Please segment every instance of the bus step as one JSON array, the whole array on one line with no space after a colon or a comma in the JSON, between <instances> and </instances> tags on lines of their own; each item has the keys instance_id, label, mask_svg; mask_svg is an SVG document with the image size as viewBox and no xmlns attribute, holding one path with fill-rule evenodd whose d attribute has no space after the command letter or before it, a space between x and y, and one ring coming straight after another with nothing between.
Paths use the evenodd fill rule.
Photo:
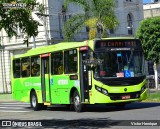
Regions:
<instances>
[{"instance_id":1,"label":"bus step","mask_svg":"<svg viewBox=\"0 0 160 129\"><path fill-rule=\"evenodd\" d=\"M80 102L83 104L89 104L89 102Z\"/></svg>"},{"instance_id":2,"label":"bus step","mask_svg":"<svg viewBox=\"0 0 160 129\"><path fill-rule=\"evenodd\" d=\"M50 106L51 104L52 103L46 102L44 102L44 105Z\"/></svg>"}]
</instances>

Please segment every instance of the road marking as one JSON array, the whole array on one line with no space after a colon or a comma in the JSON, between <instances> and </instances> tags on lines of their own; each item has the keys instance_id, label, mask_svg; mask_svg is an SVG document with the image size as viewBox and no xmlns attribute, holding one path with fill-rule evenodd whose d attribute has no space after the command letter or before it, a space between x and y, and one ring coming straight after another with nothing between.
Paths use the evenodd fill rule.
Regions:
<instances>
[{"instance_id":1,"label":"road marking","mask_svg":"<svg viewBox=\"0 0 160 129\"><path fill-rule=\"evenodd\" d=\"M11 107L0 107L0 109L10 109ZM23 109L23 107L19 108L13 107L11 108L14 109Z\"/></svg>"},{"instance_id":2,"label":"road marking","mask_svg":"<svg viewBox=\"0 0 160 129\"><path fill-rule=\"evenodd\" d=\"M6 104L13 105L20 105L24 104L25 105L29 105L31 103L8 103L10 102L6 103L2 103L0 101L0 106L2 104L2 105Z\"/></svg>"},{"instance_id":3,"label":"road marking","mask_svg":"<svg viewBox=\"0 0 160 129\"><path fill-rule=\"evenodd\" d=\"M16 112L14 113L18 112L16 113L20 112L18 113L28 112L32 112L29 110L25 108L31 107L30 106L30 104L29 103L25 103L15 102L16 103L12 102L2 102L4 103L0 103L0 112Z\"/></svg>"},{"instance_id":4,"label":"road marking","mask_svg":"<svg viewBox=\"0 0 160 129\"><path fill-rule=\"evenodd\" d=\"M28 104L0 104L0 106L5 106L3 105L12 106L31 106Z\"/></svg>"},{"instance_id":5,"label":"road marking","mask_svg":"<svg viewBox=\"0 0 160 129\"><path fill-rule=\"evenodd\" d=\"M24 112L32 112L30 111L20 111L8 110L0 110L0 112L17 112L15 113L19 112L21 113Z\"/></svg>"}]
</instances>

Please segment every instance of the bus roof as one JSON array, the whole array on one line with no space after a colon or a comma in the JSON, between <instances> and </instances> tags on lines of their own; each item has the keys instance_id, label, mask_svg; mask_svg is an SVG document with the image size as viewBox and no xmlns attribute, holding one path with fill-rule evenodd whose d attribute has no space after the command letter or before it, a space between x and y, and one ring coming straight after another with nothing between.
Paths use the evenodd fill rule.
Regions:
<instances>
[{"instance_id":1,"label":"bus roof","mask_svg":"<svg viewBox=\"0 0 160 129\"><path fill-rule=\"evenodd\" d=\"M64 50L66 49L75 48L83 46L86 46L87 45L87 41L83 41L85 42L63 42L59 43L46 46L44 46L28 50L26 53L17 55L14 55L14 58L16 58L28 56L42 54L51 52L56 51Z\"/></svg>"},{"instance_id":2,"label":"bus roof","mask_svg":"<svg viewBox=\"0 0 160 129\"><path fill-rule=\"evenodd\" d=\"M75 48L88 45L88 47L89 45L92 49L94 45L93 42L96 40L112 40L116 39L114 40L121 39L119 40L123 39L123 40L127 39L125 40L130 39L136 39L133 37L111 37L109 38L104 38L100 39L88 40L81 42L61 42L59 43L46 46L44 46L36 48L29 50L25 53L24 54L14 55L14 58L24 57L28 56L41 54L45 53L49 53L50 52L63 50L73 48Z\"/></svg>"}]
</instances>

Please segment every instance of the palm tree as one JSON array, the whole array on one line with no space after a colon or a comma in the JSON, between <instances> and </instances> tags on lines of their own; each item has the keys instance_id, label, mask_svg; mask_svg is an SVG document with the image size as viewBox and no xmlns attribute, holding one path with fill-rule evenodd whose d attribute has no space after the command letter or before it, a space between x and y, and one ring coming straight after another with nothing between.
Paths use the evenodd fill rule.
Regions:
<instances>
[{"instance_id":1,"label":"palm tree","mask_svg":"<svg viewBox=\"0 0 160 129\"><path fill-rule=\"evenodd\" d=\"M117 24L118 24L118 21L114 13L115 4L115 0L65 0L65 7L67 8L68 5L71 4L77 5L81 7L84 13L76 13L69 18L64 26L64 31L65 39L69 40L73 38L74 34L79 32L83 27L89 27L89 38L91 39L96 38L97 34L97 30L100 34L100 37L102 37L104 33L108 29L115 29Z\"/></svg>"}]
</instances>

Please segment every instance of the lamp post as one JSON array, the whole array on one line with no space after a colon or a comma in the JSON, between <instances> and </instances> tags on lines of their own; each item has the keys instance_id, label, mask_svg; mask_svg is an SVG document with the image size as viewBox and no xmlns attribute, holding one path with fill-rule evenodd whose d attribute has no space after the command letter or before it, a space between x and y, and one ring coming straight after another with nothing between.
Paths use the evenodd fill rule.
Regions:
<instances>
[{"instance_id":1,"label":"lamp post","mask_svg":"<svg viewBox=\"0 0 160 129\"><path fill-rule=\"evenodd\" d=\"M47 28L46 21L46 17L50 16L49 15L40 13L35 13L42 21L43 23L45 35L46 45L49 45L48 41Z\"/></svg>"}]
</instances>

